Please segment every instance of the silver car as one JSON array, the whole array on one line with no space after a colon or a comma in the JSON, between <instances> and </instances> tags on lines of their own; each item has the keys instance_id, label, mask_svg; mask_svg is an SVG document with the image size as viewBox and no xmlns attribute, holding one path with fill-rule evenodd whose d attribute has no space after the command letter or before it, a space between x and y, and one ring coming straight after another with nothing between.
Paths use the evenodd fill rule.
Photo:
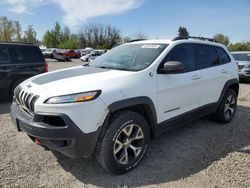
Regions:
<instances>
[{"instance_id":1,"label":"silver car","mask_svg":"<svg viewBox=\"0 0 250 188\"><path fill-rule=\"evenodd\" d=\"M239 76L240 80L245 81L250 81L250 51L239 51L237 52L231 52L232 55L237 62L238 63L239 71Z\"/></svg>"}]
</instances>

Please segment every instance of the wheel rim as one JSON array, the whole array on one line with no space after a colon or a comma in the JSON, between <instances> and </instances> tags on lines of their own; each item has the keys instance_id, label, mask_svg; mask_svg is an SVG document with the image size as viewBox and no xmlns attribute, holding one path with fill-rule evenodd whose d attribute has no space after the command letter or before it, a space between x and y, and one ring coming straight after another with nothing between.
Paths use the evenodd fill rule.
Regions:
<instances>
[{"instance_id":1,"label":"wheel rim","mask_svg":"<svg viewBox=\"0 0 250 188\"><path fill-rule=\"evenodd\" d=\"M236 105L235 97L233 95L229 95L226 100L224 111L224 114L226 119L230 119L234 113L235 109L235 103Z\"/></svg>"},{"instance_id":2,"label":"wheel rim","mask_svg":"<svg viewBox=\"0 0 250 188\"><path fill-rule=\"evenodd\" d=\"M128 164L139 156L142 151L144 142L144 135L142 130L138 125L134 124L129 124L131 125L128 125L121 130L116 138L115 138L113 150L113 154L117 162L124 165Z\"/></svg>"}]
</instances>

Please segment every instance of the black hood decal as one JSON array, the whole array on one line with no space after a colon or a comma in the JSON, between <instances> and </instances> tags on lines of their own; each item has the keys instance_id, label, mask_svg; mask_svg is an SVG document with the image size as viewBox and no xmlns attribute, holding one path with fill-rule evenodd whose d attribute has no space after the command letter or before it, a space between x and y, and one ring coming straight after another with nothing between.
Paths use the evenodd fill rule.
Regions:
<instances>
[{"instance_id":1,"label":"black hood decal","mask_svg":"<svg viewBox=\"0 0 250 188\"><path fill-rule=\"evenodd\" d=\"M72 69L68 69L53 73L47 75L43 75L33 80L32 82L39 85L47 84L47 83L60 80L63 79L85 75L97 73L110 71L110 70L98 68L91 67L87 67L81 66L83 67L77 67Z\"/></svg>"}]
</instances>

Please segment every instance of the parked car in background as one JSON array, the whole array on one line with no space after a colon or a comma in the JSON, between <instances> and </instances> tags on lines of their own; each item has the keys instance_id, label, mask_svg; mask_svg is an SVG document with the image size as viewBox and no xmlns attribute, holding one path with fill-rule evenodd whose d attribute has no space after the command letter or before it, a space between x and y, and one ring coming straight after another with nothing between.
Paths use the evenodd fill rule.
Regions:
<instances>
[{"instance_id":1,"label":"parked car in background","mask_svg":"<svg viewBox=\"0 0 250 188\"><path fill-rule=\"evenodd\" d=\"M103 51L95 51L95 53L91 54L88 59L88 62L90 62L94 60L98 57L102 55L104 52L105 51L101 52Z\"/></svg>"},{"instance_id":2,"label":"parked car in background","mask_svg":"<svg viewBox=\"0 0 250 188\"><path fill-rule=\"evenodd\" d=\"M87 48L83 49L79 52L81 52L81 57L86 55L89 54L94 51L94 50L90 48Z\"/></svg>"},{"instance_id":3,"label":"parked car in background","mask_svg":"<svg viewBox=\"0 0 250 188\"><path fill-rule=\"evenodd\" d=\"M89 53L88 53L82 56L81 56L80 60L83 62L88 62L89 60L89 59L93 53L93 52Z\"/></svg>"},{"instance_id":4,"label":"parked car in background","mask_svg":"<svg viewBox=\"0 0 250 188\"><path fill-rule=\"evenodd\" d=\"M70 58L79 58L81 54L79 54L81 53L74 50L66 50L64 53L64 55Z\"/></svg>"},{"instance_id":5,"label":"parked car in background","mask_svg":"<svg viewBox=\"0 0 250 188\"><path fill-rule=\"evenodd\" d=\"M231 52L232 55L237 62L238 63L239 73L239 77L241 81L250 81L250 51L239 51L235 52Z\"/></svg>"},{"instance_id":6,"label":"parked car in background","mask_svg":"<svg viewBox=\"0 0 250 188\"><path fill-rule=\"evenodd\" d=\"M48 72L48 66L39 47L31 44L18 43L0 42L0 96L12 96L15 87L23 81L30 77L41 73Z\"/></svg>"},{"instance_id":7,"label":"parked car in background","mask_svg":"<svg viewBox=\"0 0 250 188\"><path fill-rule=\"evenodd\" d=\"M42 53L44 57L45 58L49 58L53 59L54 57L54 55L53 55L56 51L56 49L54 48L49 48L44 51Z\"/></svg>"},{"instance_id":8,"label":"parked car in background","mask_svg":"<svg viewBox=\"0 0 250 188\"><path fill-rule=\"evenodd\" d=\"M104 52L105 54L106 50L95 50L91 52L85 55L84 55L80 58L82 62L87 62L92 61L99 56L101 56Z\"/></svg>"},{"instance_id":9,"label":"parked car in background","mask_svg":"<svg viewBox=\"0 0 250 188\"><path fill-rule=\"evenodd\" d=\"M71 61L70 57L67 56L63 53L59 52L55 52L54 54L53 52L54 59L58 61Z\"/></svg>"}]
</instances>

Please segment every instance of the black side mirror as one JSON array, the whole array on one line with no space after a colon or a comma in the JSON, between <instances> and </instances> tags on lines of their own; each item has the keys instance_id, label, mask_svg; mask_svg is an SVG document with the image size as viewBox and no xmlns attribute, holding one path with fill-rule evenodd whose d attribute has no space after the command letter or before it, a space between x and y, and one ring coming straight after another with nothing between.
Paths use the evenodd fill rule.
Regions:
<instances>
[{"instance_id":1,"label":"black side mirror","mask_svg":"<svg viewBox=\"0 0 250 188\"><path fill-rule=\"evenodd\" d=\"M183 73L185 71L185 67L184 67L183 63L175 61L169 61L165 63L164 63L163 67L158 70L158 73L163 74L174 74Z\"/></svg>"}]
</instances>

